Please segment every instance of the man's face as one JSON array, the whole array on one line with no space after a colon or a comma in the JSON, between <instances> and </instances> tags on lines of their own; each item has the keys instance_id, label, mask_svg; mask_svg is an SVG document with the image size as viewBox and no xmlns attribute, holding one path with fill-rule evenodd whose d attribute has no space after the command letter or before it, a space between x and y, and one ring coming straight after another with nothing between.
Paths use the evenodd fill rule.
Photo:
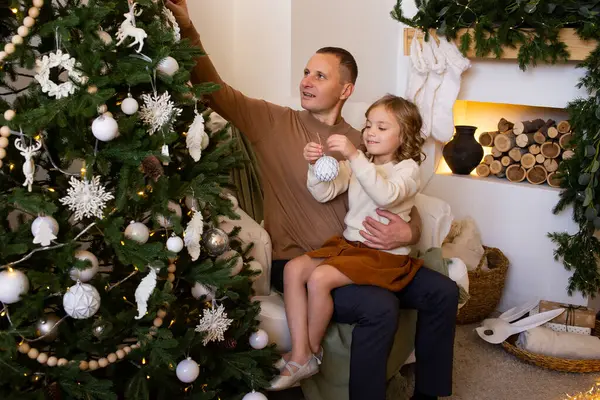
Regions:
<instances>
[{"instance_id":1,"label":"man's face","mask_svg":"<svg viewBox=\"0 0 600 400\"><path fill-rule=\"evenodd\" d=\"M317 53L310 58L304 70L304 76L300 83L300 90L301 106L305 109L312 112L325 112L331 110L338 102L346 99L351 91L346 87L351 83L343 83L341 75L339 60L337 56L330 54L319 54Z\"/></svg>"}]
</instances>

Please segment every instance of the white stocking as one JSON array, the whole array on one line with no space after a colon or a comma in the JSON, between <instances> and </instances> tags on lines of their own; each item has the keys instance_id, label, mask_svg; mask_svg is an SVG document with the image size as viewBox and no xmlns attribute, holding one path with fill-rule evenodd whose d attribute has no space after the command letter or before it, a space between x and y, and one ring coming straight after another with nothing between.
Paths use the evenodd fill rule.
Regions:
<instances>
[{"instance_id":1,"label":"white stocking","mask_svg":"<svg viewBox=\"0 0 600 400\"><path fill-rule=\"evenodd\" d=\"M423 59L421 45L417 37L421 34L420 31L416 30L411 43L410 60L410 69L408 87L405 96L407 100L417 103L417 98L421 96L423 87L427 79L428 73L427 67Z\"/></svg>"},{"instance_id":2,"label":"white stocking","mask_svg":"<svg viewBox=\"0 0 600 400\"><path fill-rule=\"evenodd\" d=\"M446 38L440 37L439 51L445 58L447 63L445 76L443 81L437 92L433 107L434 116L433 121L432 135L438 140L442 142L446 142L450 140L453 134L454 130L453 107L459 93L462 73L471 65L469 60L462 55L455 44L446 40Z\"/></svg>"},{"instance_id":3,"label":"white stocking","mask_svg":"<svg viewBox=\"0 0 600 400\"><path fill-rule=\"evenodd\" d=\"M422 98L416 100L423 119L423 124L422 133L426 138L431 135L434 110L434 102L439 88L443 81L446 68L446 61L444 57L439 54L439 50L434 38L430 37L429 41L423 41L423 57L428 67L429 71L427 80L422 90L423 94Z\"/></svg>"}]
</instances>

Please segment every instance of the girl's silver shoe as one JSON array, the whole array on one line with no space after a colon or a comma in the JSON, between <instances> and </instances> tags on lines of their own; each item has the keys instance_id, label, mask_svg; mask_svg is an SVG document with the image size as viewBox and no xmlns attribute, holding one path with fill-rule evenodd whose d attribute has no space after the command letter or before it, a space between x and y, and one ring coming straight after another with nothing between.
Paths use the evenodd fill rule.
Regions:
<instances>
[{"instance_id":1,"label":"girl's silver shoe","mask_svg":"<svg viewBox=\"0 0 600 400\"><path fill-rule=\"evenodd\" d=\"M282 371L287 363L287 362L282 356L280 359L273 364L274 368L275 368L281 371L281 369Z\"/></svg>"},{"instance_id":2,"label":"girl's silver shoe","mask_svg":"<svg viewBox=\"0 0 600 400\"><path fill-rule=\"evenodd\" d=\"M276 376L271 382L271 383L267 390L272 391L280 391L294 387L297 383L314 375L319 372L319 368L316 357L311 356L307 362L303 365L290 361L286 363L285 367L289 370L290 374L289 376L281 375ZM296 368L295 372L292 367Z\"/></svg>"}]
</instances>

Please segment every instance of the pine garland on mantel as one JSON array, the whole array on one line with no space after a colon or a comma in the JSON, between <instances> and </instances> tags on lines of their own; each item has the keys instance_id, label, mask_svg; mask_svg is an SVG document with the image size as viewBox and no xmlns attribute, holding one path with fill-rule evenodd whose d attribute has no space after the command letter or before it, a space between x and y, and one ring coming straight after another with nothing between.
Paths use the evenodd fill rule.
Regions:
<instances>
[{"instance_id":1,"label":"pine garland on mantel","mask_svg":"<svg viewBox=\"0 0 600 400\"><path fill-rule=\"evenodd\" d=\"M581 39L600 41L600 0L416 0L417 14L411 18L406 17L402 10L402 0L398 0L391 14L395 20L424 31L428 41L430 29L435 29L437 35L453 40L457 38L458 30L465 28L472 29L460 38L459 48L465 55L472 45L478 57L494 54L499 58L504 47L515 47L519 44L518 63L522 70L540 63L554 63L568 61L569 55L566 44L560 40L559 33L561 28L574 28ZM560 200L553 210L556 215L569 206L573 206L573 218L580 228L574 235L564 232L548 233L549 238L558 245L554 252L555 259L562 261L566 269L574 272L569 281L567 289L570 295L577 291L594 298L600 291L600 242L594 235L600 228L600 44L577 68L586 68L586 73L577 86L586 89L588 97L575 99L566 106L574 136L571 142L576 156L562 162L559 171L562 178Z\"/></svg>"}]
</instances>

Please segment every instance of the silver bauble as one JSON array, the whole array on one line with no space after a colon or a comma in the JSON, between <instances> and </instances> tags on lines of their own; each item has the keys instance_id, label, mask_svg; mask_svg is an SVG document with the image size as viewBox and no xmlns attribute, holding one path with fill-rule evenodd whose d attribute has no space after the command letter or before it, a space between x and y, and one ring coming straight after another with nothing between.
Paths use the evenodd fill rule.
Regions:
<instances>
[{"instance_id":1,"label":"silver bauble","mask_svg":"<svg viewBox=\"0 0 600 400\"><path fill-rule=\"evenodd\" d=\"M219 256L228 249L229 245L229 238L226 232L218 228L212 228L207 230L203 233L202 238L204 245L208 252L212 256Z\"/></svg>"},{"instance_id":2,"label":"silver bauble","mask_svg":"<svg viewBox=\"0 0 600 400\"><path fill-rule=\"evenodd\" d=\"M113 326L111 322L101 319L97 319L92 326L92 332L95 337L99 339L105 337L109 334L112 329Z\"/></svg>"},{"instance_id":3,"label":"silver bauble","mask_svg":"<svg viewBox=\"0 0 600 400\"><path fill-rule=\"evenodd\" d=\"M45 315L36 322L36 336L40 337L44 336L43 341L48 342L53 342L58 336L58 327L54 328L60 319L56 314L51 313Z\"/></svg>"}]
</instances>

